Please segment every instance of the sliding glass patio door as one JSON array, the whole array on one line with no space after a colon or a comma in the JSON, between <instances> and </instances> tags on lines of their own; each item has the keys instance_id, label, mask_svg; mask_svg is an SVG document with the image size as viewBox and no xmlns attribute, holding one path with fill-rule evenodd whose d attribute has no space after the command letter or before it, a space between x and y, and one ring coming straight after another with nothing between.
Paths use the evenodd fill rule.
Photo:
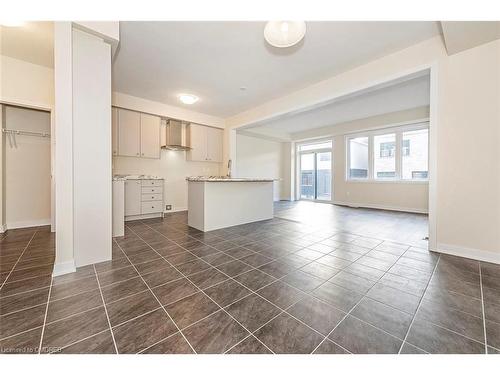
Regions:
<instances>
[{"instance_id":1,"label":"sliding glass patio door","mask_svg":"<svg viewBox=\"0 0 500 375\"><path fill-rule=\"evenodd\" d=\"M332 161L331 140L330 142L305 145L299 146L300 177L300 199L324 201L331 201L332 197L331 191L332 183Z\"/></svg>"}]
</instances>

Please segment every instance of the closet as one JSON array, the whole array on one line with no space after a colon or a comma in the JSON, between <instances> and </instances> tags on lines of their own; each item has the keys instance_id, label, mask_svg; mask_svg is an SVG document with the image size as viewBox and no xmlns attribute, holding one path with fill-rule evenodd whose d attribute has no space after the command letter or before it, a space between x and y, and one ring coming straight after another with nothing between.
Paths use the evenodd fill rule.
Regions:
<instances>
[{"instance_id":1,"label":"closet","mask_svg":"<svg viewBox=\"0 0 500 375\"><path fill-rule=\"evenodd\" d=\"M2 156L1 160L2 172L2 218L3 230L8 229L51 224L51 168L50 113L42 111L7 105L1 105L2 127Z\"/></svg>"}]
</instances>

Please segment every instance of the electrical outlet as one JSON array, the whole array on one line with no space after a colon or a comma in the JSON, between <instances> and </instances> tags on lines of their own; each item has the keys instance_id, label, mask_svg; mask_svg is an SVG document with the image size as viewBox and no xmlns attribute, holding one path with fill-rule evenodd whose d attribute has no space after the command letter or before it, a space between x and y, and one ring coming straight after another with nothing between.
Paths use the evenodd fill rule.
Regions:
<instances>
[{"instance_id":1,"label":"electrical outlet","mask_svg":"<svg viewBox=\"0 0 500 375\"><path fill-rule=\"evenodd\" d=\"M172 205L166 205L166 209L167 211L172 210Z\"/></svg>"}]
</instances>

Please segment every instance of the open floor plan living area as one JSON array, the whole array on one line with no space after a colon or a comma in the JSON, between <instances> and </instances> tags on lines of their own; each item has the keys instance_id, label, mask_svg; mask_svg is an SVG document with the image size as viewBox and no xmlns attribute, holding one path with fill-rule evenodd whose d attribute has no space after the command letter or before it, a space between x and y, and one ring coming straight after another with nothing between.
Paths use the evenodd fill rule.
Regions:
<instances>
[{"instance_id":1,"label":"open floor plan living area","mask_svg":"<svg viewBox=\"0 0 500 375\"><path fill-rule=\"evenodd\" d=\"M230 361L244 367L268 359L293 358L315 366L347 358L398 358L416 369L422 358L469 358L493 365L500 348L500 21L335 21L151 20L0 21L0 126L0 358L48 358L52 361L129 359L148 367L148 361L207 360L197 371Z\"/></svg>"}]
</instances>

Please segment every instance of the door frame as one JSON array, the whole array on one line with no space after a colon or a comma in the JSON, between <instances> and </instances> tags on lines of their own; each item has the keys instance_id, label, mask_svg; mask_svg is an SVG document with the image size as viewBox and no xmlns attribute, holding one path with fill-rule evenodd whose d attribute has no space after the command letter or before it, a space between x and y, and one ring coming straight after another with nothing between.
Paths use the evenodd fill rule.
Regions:
<instances>
[{"instance_id":1,"label":"door frame","mask_svg":"<svg viewBox=\"0 0 500 375\"><path fill-rule=\"evenodd\" d=\"M333 181L334 177L334 137L327 137L325 138L320 138L306 141L296 142L295 145L295 152L296 158L295 163L296 167L295 186L295 200L300 200L316 202L321 203L333 203L334 199L334 191L333 189L334 185ZM301 182L300 176L301 172L301 154L316 154L322 152L331 152L331 168L330 189L331 193L330 200L321 200L315 199L301 198L301 188L300 190ZM321 148L313 150L304 151L300 151L300 146L316 144L328 142L331 142L331 148ZM315 156L314 160L315 170L316 170L317 161ZM318 188L315 185L315 190ZM316 176L315 178L315 183L316 185Z\"/></svg>"}]
</instances>

